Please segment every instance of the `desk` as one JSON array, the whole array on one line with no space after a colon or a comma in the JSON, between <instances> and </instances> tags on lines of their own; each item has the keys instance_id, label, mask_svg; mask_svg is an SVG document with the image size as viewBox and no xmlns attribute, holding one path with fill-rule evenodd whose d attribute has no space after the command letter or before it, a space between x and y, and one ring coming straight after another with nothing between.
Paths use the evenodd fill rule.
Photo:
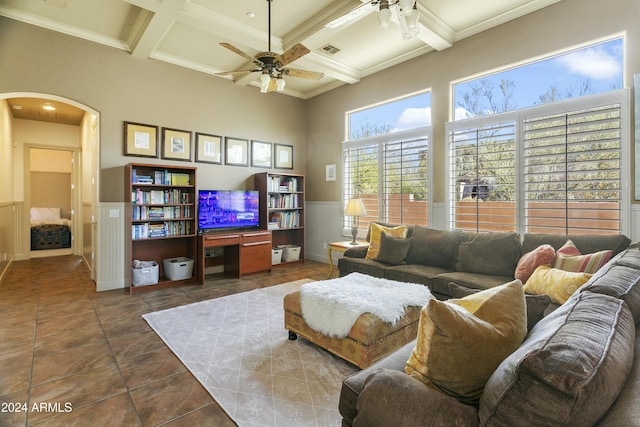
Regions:
<instances>
[{"instance_id":1,"label":"desk","mask_svg":"<svg viewBox=\"0 0 640 427\"><path fill-rule=\"evenodd\" d=\"M220 232L206 233L198 236L198 253L197 266L198 282L204 284L205 268L212 265L224 265L224 273L238 278L245 274L271 270L272 235L270 230L256 230L252 231ZM219 257L205 258L206 248L223 248L224 254Z\"/></svg>"},{"instance_id":2,"label":"desk","mask_svg":"<svg viewBox=\"0 0 640 427\"><path fill-rule=\"evenodd\" d=\"M332 253L333 251L337 252L342 253L351 248L359 247L364 246L368 246L368 242L358 241L356 245L352 245L350 241L343 241L339 242L328 243L328 256L329 264L330 268L328 273L327 278L331 278L333 271L333 264Z\"/></svg>"}]
</instances>

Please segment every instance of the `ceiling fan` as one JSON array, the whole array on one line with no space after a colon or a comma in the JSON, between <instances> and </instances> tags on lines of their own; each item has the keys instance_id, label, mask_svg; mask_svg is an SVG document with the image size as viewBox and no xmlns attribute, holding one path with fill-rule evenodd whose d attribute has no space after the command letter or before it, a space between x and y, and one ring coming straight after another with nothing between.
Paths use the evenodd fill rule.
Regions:
<instances>
[{"instance_id":1,"label":"ceiling fan","mask_svg":"<svg viewBox=\"0 0 640 427\"><path fill-rule=\"evenodd\" d=\"M222 76L229 75L236 76L245 75L253 73L260 74L261 86L261 91L263 93L275 90L280 91L284 90L285 83L284 76L288 76L316 80L322 79L324 75L323 73L292 68L283 68L288 64L309 53L311 51L303 45L299 43L295 45L283 53L279 55L271 51L271 2L274 0L267 0L268 4L268 51L259 53L252 57L229 43L220 43L220 45L241 56L255 64L258 68L254 69L223 72L215 74Z\"/></svg>"}]
</instances>

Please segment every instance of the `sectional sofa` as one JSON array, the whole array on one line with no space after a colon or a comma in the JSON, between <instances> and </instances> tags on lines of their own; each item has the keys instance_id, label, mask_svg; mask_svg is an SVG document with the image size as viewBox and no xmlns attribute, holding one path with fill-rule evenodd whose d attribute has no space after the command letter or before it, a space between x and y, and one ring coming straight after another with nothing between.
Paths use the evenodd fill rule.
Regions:
<instances>
[{"instance_id":1,"label":"sectional sofa","mask_svg":"<svg viewBox=\"0 0 640 427\"><path fill-rule=\"evenodd\" d=\"M555 304L548 314L532 326L520 346L502 361L489 378L477 404L469 404L436 387L426 385L404 372L405 368L417 342L411 342L384 359L344 380L339 404L344 426L501 426L534 426L589 425L618 426L637 425L640 418L640 337L636 328L640 320L640 251L624 236L589 236L569 236L584 254L609 249L614 256L562 304ZM418 228L413 226L410 234L421 242L410 250L416 251L403 263L392 265L365 258L361 249L350 249L339 262L341 276L357 270L378 276L425 283L443 300L451 295L450 281L481 289L512 281L518 257L547 243L558 249L567 241L567 236L528 234L521 239L514 233L490 233L486 235L473 235L460 232ZM478 257L475 261L469 258L472 253Z\"/></svg>"},{"instance_id":2,"label":"sectional sofa","mask_svg":"<svg viewBox=\"0 0 640 427\"><path fill-rule=\"evenodd\" d=\"M372 276L427 285L438 299L447 299L452 296L449 287L451 282L477 289L485 289L505 283L514 279L514 272L522 255L531 251L543 244L549 244L557 250L571 239L582 254L586 254L611 249L613 257L629 246L631 240L623 235L564 235L527 233L522 237L516 232L472 233L456 230L441 230L415 225L408 227L407 239L411 241L405 258L397 265L366 258L367 246L348 249L338 261L339 273L341 277L353 272L359 272ZM392 228L393 224L379 223ZM370 239L370 231L366 239Z\"/></svg>"}]
</instances>

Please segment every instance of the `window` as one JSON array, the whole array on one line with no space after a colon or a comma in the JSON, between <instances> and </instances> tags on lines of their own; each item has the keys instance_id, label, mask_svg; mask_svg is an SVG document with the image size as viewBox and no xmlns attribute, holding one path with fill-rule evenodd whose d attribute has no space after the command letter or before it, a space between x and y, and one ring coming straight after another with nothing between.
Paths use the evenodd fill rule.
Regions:
<instances>
[{"instance_id":1,"label":"window","mask_svg":"<svg viewBox=\"0 0 640 427\"><path fill-rule=\"evenodd\" d=\"M622 88L623 80L623 38L619 38L596 44L493 74L458 83L453 86L454 100L454 120L458 120L495 114L595 94L608 92Z\"/></svg>"},{"instance_id":2,"label":"window","mask_svg":"<svg viewBox=\"0 0 640 427\"><path fill-rule=\"evenodd\" d=\"M367 215L358 219L362 235L366 232L369 222L376 220L392 223L419 224L428 225L428 187L430 167L429 142L431 133L430 124L430 108L431 96L429 91L372 107L348 113L348 130L349 140L343 144L343 206L351 198L361 198L367 211ZM350 229L353 218L344 216L344 230Z\"/></svg>"},{"instance_id":3,"label":"window","mask_svg":"<svg viewBox=\"0 0 640 427\"><path fill-rule=\"evenodd\" d=\"M628 120L627 91L617 91L513 112L449 123L446 128L449 141L449 227L473 231L499 231L503 230L573 234L600 233L622 233L627 227L628 194L623 187L630 166L621 159L628 159L629 138L626 131Z\"/></svg>"},{"instance_id":4,"label":"window","mask_svg":"<svg viewBox=\"0 0 640 427\"><path fill-rule=\"evenodd\" d=\"M414 130L379 136L359 141L345 142L343 147L344 189L344 201L356 197L362 199L367 212L366 216L360 218L360 229L365 233L369 222L377 220L397 224L417 224L428 225L428 210L429 140L430 128L419 128ZM344 216L344 229L351 227L352 218Z\"/></svg>"}]
</instances>

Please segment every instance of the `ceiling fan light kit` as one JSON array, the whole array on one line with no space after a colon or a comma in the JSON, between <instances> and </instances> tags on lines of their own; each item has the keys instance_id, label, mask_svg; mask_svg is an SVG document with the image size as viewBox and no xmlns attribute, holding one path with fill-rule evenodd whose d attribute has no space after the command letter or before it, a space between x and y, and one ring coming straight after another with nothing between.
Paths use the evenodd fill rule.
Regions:
<instances>
[{"instance_id":1,"label":"ceiling fan light kit","mask_svg":"<svg viewBox=\"0 0 640 427\"><path fill-rule=\"evenodd\" d=\"M409 39L417 35L419 31L418 24L419 14L417 10L417 4L415 0L372 0L371 5L379 7L378 14L379 21L382 28L387 28L392 18L391 8L395 9L399 25L401 27L403 39Z\"/></svg>"},{"instance_id":2,"label":"ceiling fan light kit","mask_svg":"<svg viewBox=\"0 0 640 427\"><path fill-rule=\"evenodd\" d=\"M220 43L220 45L243 57L251 62L258 67L258 69L230 71L215 74L221 76L234 75L244 75L254 73L260 73L261 92L266 93L272 91L283 91L285 87L284 75L300 78L316 80L323 79L324 73L290 68L283 68L288 64L309 53L309 49L299 43L296 44L280 55L271 51L271 2L274 0L267 0L268 4L268 51L259 53L252 57L229 43Z\"/></svg>"}]
</instances>

